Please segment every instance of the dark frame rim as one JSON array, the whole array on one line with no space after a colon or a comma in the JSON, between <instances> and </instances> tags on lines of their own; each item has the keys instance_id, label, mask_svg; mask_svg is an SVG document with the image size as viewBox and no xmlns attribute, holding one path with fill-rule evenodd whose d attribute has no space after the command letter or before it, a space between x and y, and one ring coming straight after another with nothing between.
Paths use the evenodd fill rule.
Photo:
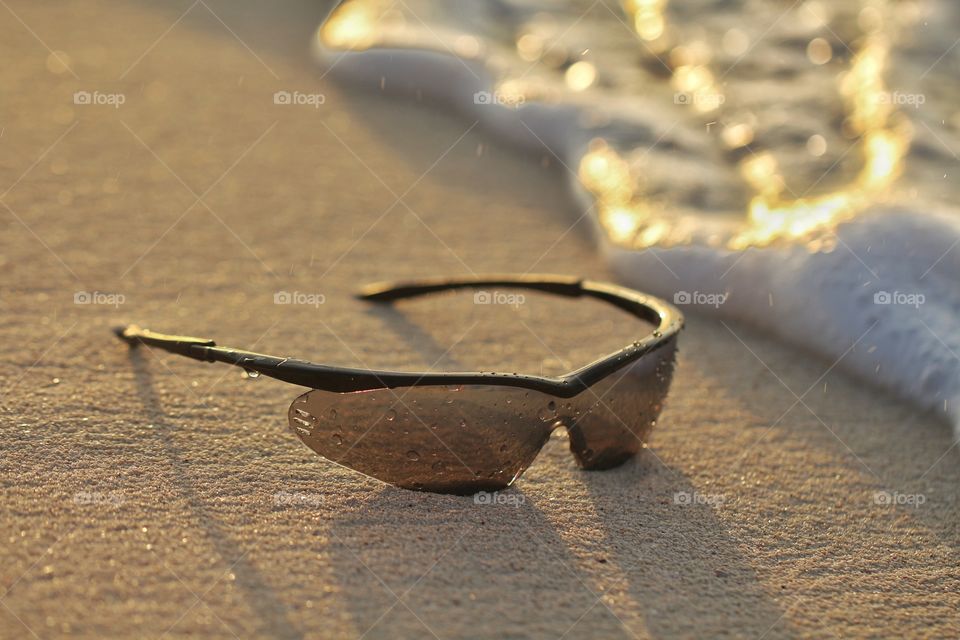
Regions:
<instances>
[{"instance_id":1,"label":"dark frame rim","mask_svg":"<svg viewBox=\"0 0 960 640\"><path fill-rule=\"evenodd\" d=\"M552 377L496 372L409 372L338 367L217 346L213 340L184 336L160 334L132 324L114 329L116 335L133 347L142 344L207 362L223 362L279 380L309 388L341 393L400 387L450 385L488 385L526 388L562 398L572 397L630 363L661 349L674 346L683 324L683 314L664 300L618 285L560 275L486 275L451 278L435 278L398 282L384 282L367 285L356 296L361 299L381 303L462 288L497 287L529 289L569 297L589 296L605 301L657 326L652 332L623 348L559 377Z\"/></svg>"}]
</instances>

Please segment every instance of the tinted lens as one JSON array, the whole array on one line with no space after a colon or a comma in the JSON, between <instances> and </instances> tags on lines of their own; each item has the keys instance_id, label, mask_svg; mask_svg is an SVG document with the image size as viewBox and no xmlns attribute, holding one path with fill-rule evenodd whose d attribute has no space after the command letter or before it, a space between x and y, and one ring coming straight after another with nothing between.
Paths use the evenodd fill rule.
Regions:
<instances>
[{"instance_id":1,"label":"tinted lens","mask_svg":"<svg viewBox=\"0 0 960 640\"><path fill-rule=\"evenodd\" d=\"M605 469L621 464L641 449L656 422L668 391L674 365L675 343L670 343L608 376L572 399L563 401L565 423L569 425L570 447L581 467L587 469Z\"/></svg>"},{"instance_id":2,"label":"tinted lens","mask_svg":"<svg viewBox=\"0 0 960 640\"><path fill-rule=\"evenodd\" d=\"M512 387L471 385L454 387L426 386L391 390L383 389L342 394L315 390L298 397L289 409L290 426L300 439L312 449L329 460L385 482L409 489L462 494L506 488L531 464L557 422L557 400L547 394Z\"/></svg>"}]
</instances>

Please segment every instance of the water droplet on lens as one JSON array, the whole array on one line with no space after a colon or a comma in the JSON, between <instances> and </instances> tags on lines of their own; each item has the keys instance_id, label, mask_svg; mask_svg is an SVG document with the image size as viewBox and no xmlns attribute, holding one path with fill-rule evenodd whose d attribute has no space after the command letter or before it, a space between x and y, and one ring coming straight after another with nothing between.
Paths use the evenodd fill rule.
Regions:
<instances>
[{"instance_id":1,"label":"water droplet on lens","mask_svg":"<svg viewBox=\"0 0 960 640\"><path fill-rule=\"evenodd\" d=\"M557 416L556 408L556 404L554 401L550 401L547 405L538 412L538 416L541 421L549 421L554 420Z\"/></svg>"},{"instance_id":2,"label":"water droplet on lens","mask_svg":"<svg viewBox=\"0 0 960 640\"><path fill-rule=\"evenodd\" d=\"M419 460L420 456L418 452L414 450L409 450L406 455L408 459L412 461L415 461Z\"/></svg>"},{"instance_id":3,"label":"water droplet on lens","mask_svg":"<svg viewBox=\"0 0 960 640\"><path fill-rule=\"evenodd\" d=\"M465 419L461 419L459 424L461 428L465 428L467 427L467 423Z\"/></svg>"},{"instance_id":4,"label":"water droplet on lens","mask_svg":"<svg viewBox=\"0 0 960 640\"><path fill-rule=\"evenodd\" d=\"M333 437L333 441L338 445L342 445L343 441L342 437L338 434L334 434Z\"/></svg>"},{"instance_id":5,"label":"water droplet on lens","mask_svg":"<svg viewBox=\"0 0 960 640\"><path fill-rule=\"evenodd\" d=\"M441 461L437 461L432 465L432 469L436 471L442 471L444 468L444 463Z\"/></svg>"},{"instance_id":6,"label":"water droplet on lens","mask_svg":"<svg viewBox=\"0 0 960 640\"><path fill-rule=\"evenodd\" d=\"M336 409L330 409L328 413L328 418L331 420L335 420L337 417L337 413Z\"/></svg>"},{"instance_id":7,"label":"water droplet on lens","mask_svg":"<svg viewBox=\"0 0 960 640\"><path fill-rule=\"evenodd\" d=\"M249 379L255 379L259 377L261 375L259 371L258 371L247 369L244 370L245 376Z\"/></svg>"},{"instance_id":8,"label":"water droplet on lens","mask_svg":"<svg viewBox=\"0 0 960 640\"><path fill-rule=\"evenodd\" d=\"M389 421L394 421L397 417L397 413L395 410L391 409L385 413L385 419Z\"/></svg>"}]
</instances>

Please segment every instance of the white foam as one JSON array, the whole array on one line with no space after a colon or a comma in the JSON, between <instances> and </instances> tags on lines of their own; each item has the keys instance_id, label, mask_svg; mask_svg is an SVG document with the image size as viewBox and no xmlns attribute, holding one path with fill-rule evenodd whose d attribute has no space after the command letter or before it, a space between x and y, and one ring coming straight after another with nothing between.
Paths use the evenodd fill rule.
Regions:
<instances>
[{"instance_id":1,"label":"white foam","mask_svg":"<svg viewBox=\"0 0 960 640\"><path fill-rule=\"evenodd\" d=\"M942 274L960 272L960 253L952 250L960 237L957 217L899 209L870 212L837 229L838 246L829 253L810 253L805 247L751 248L739 253L693 245L640 252L609 249L610 262L624 282L670 298L677 290L689 294L723 292L730 296L721 306L699 305L700 311L753 324L791 343L813 351L864 380L882 386L926 409L947 415L955 427L960 424L960 287L955 279ZM936 269L929 268L942 255ZM801 396L805 389L792 390Z\"/></svg>"}]
</instances>

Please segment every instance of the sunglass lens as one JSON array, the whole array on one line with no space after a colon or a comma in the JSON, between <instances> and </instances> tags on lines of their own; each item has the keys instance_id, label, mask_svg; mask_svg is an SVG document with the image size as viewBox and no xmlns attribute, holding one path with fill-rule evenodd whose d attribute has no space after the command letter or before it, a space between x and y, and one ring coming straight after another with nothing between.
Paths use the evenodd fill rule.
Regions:
<instances>
[{"instance_id":1,"label":"sunglass lens","mask_svg":"<svg viewBox=\"0 0 960 640\"><path fill-rule=\"evenodd\" d=\"M659 415L671 381L675 355L675 344L670 344L612 373L565 404L569 418L570 447L580 466L586 469L607 469L621 464L634 455L643 447Z\"/></svg>"},{"instance_id":2,"label":"sunglass lens","mask_svg":"<svg viewBox=\"0 0 960 640\"><path fill-rule=\"evenodd\" d=\"M507 386L470 385L466 386L432 386L339 393L316 390L303 394L294 401L289 410L289 423L295 434L314 451L331 461L387 483L410 489L447 493L464 494L502 489L508 486L531 464L556 424L555 400L546 394Z\"/></svg>"}]
</instances>

